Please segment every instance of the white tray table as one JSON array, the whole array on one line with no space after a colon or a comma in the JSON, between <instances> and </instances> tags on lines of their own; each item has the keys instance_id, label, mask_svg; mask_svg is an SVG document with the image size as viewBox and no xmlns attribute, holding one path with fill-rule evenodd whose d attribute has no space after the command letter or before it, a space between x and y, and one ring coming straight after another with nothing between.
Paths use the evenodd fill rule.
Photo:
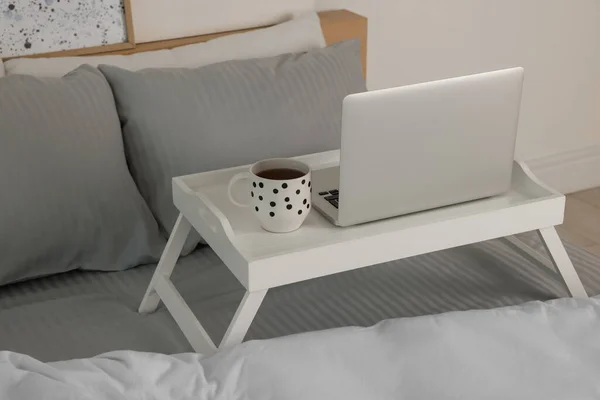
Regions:
<instances>
[{"instance_id":1,"label":"white tray table","mask_svg":"<svg viewBox=\"0 0 600 400\"><path fill-rule=\"evenodd\" d=\"M140 307L140 312L153 312L162 300L195 350L204 353L210 353L220 348L241 343L268 289L275 287L390 261L530 231L537 230L549 253L555 267L561 275L572 296L588 297L554 227L563 222L565 197L538 181L525 164L515 162L511 189L503 195L345 228L335 227L315 210L311 210L303 226L295 232L284 234L273 234L263 230L249 208L240 208L228 201L227 186L230 178L248 167L238 167L173 178L173 198L180 215ZM223 339L217 348L169 279L191 227L195 228L246 289L246 293ZM299 157L314 169L325 168L339 164L339 150Z\"/></svg>"}]
</instances>

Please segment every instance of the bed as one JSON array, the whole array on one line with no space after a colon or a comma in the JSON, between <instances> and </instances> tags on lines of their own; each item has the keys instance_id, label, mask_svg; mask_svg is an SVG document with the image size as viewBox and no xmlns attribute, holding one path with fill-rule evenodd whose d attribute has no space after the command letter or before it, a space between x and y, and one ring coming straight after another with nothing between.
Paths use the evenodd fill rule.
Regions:
<instances>
[{"instance_id":1,"label":"bed","mask_svg":"<svg viewBox=\"0 0 600 400\"><path fill-rule=\"evenodd\" d=\"M443 376L445 369L432 369L424 362L411 369L411 359L438 360L430 346L442 346L449 367L454 362L472 369L486 361L465 358L465 349L489 345L484 334L469 344L467 340L449 343L447 335L461 335L456 323L464 322L471 334L484 327L495 314L510 327L515 313L532 316L525 321L542 321L537 326L515 325L519 329L552 337L555 324L570 324L575 317L579 331L563 332L556 343L548 339L540 349L553 362L571 358L565 351L574 351L573 365L581 361L574 373L599 372L600 347L589 331L598 328L599 299L585 301L565 300L545 305L536 303L520 308L385 322L372 328L361 329L383 320L477 309L488 309L567 296L564 286L548 271L535 236L524 234L516 240L534 250L531 257L523 258L513 251L514 243L497 240L398 261L276 289L269 293L245 340L250 342L207 359L194 353L164 306L151 315L141 315L136 310L156 266L148 257L131 258L139 266L116 272L112 265L98 262L86 271L75 268L23 278L12 274L13 282L0 287L0 397L11 399L39 393L26 391L26 387L82 398L131 398L134 394L170 398L221 398L267 396L278 398L344 398L385 397L393 393L416 397L476 398L487 389L477 384L468 391L448 379L466 379L467 373ZM221 337L245 291L209 247L198 245L180 260L172 279L194 312L206 323L207 332L214 338ZM359 39L362 74L366 74L367 19L347 11L320 12L319 17L325 46L349 39ZM566 246L591 296L600 294L599 260L580 249ZM238 33L230 32L140 44L131 50L98 54L104 56L134 54L172 49ZM8 76L38 68L60 76L65 68L76 68L79 62L74 59L42 60L31 65L31 59L8 60L5 65ZM585 375L579 390L580 399L600 392L591 375ZM515 339L515 335L505 335L492 357L503 354L502 349L531 345ZM303 390L298 374L317 383L319 373L338 371L330 383L321 382ZM421 325L446 327L425 339L418 334L401 335ZM497 368L487 369L481 378L487 380L514 367L506 358ZM45 259L31 258L27 270L52 271ZM537 371L536 379L559 377L560 368ZM529 383L520 380L515 390L525 393L539 383L533 378ZM388 363L393 373L368 375L374 364L386 370ZM359 347L368 361L362 364L350 353ZM407 365L385 357L385 352L406 358ZM336 389L338 382L356 382L346 388ZM296 334L333 328L342 329L302 335ZM83 361L60 361L93 357L107 352L111 353ZM573 338L580 338L579 347L569 347ZM92 385L98 392L80 388L81 384ZM528 362L540 355L534 351L528 354ZM508 383L493 390L506 391ZM580 355L587 351L597 359ZM144 68L142 64L128 65L132 68ZM95 219L87 219L89 226L96 224ZM48 235L62 230L55 226ZM155 247L165 246L158 238ZM20 221L9 219L18 228ZM344 370L345 362L354 367Z\"/></svg>"},{"instance_id":2,"label":"bed","mask_svg":"<svg viewBox=\"0 0 600 400\"><path fill-rule=\"evenodd\" d=\"M46 392L46 398L123 399L137 397L163 399L276 398L297 399L332 398L541 399L596 399L600 394L600 343L596 337L600 324L600 299L560 299L544 303L536 301L513 307L437 314L410 318L396 318L521 303L533 299L545 300L567 295L559 281L552 278L538 261L517 259L512 248L503 242L493 241L330 277L276 290L267 298L247 338L258 339L293 334L268 340L251 340L207 358L193 353L164 308L146 317L135 312L146 281L152 276L152 265L118 273L73 272L68 275L23 283L3 291L1 299L2 345L21 352L0 351L0 396L5 399L32 398ZM211 334L221 335L243 292L209 249L201 249L181 261L175 280L196 313L201 313ZM597 259L582 251L568 246L569 253L592 294L600 293ZM344 293L358 290L360 301L344 305ZM534 237L526 235L520 239L535 247ZM39 360L60 360L87 357L83 359L45 363ZM294 307L301 302L312 303L313 307ZM395 318L373 325L381 318Z\"/></svg>"},{"instance_id":3,"label":"bed","mask_svg":"<svg viewBox=\"0 0 600 400\"><path fill-rule=\"evenodd\" d=\"M350 272L277 289L268 296L245 340L265 339L303 332L348 326L370 326L384 319L416 316L463 310L491 308L514 305L536 300L548 300L568 295L561 281L549 272L550 260L523 259L504 241L498 240L394 262L374 268ZM169 354L191 352L191 347L163 305L154 314L142 315L136 310L155 269L155 263L121 272L91 272L75 271L7 286L0 289L0 349L23 353L42 361L53 361L89 357L115 350L131 350ZM223 335L245 290L222 264L210 248L204 247L181 259L172 279L194 312L205 321L208 332L215 340ZM567 245L567 249L590 294L600 295L600 273L597 268L598 259L586 252ZM520 238L541 253L542 249L535 235L525 235ZM361 294L349 296L351 292Z\"/></svg>"}]
</instances>

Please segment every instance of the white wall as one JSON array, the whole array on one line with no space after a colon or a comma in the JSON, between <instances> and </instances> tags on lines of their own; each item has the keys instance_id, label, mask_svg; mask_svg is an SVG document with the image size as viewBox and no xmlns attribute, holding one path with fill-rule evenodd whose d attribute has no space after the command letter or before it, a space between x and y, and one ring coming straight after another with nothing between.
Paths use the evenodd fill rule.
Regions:
<instances>
[{"instance_id":1,"label":"white wall","mask_svg":"<svg viewBox=\"0 0 600 400\"><path fill-rule=\"evenodd\" d=\"M600 144L600 0L316 0L320 9L348 8L369 18L369 39L368 80L370 89L393 86L515 66L523 66L526 71L521 123L516 156L521 159L533 159Z\"/></svg>"}]
</instances>

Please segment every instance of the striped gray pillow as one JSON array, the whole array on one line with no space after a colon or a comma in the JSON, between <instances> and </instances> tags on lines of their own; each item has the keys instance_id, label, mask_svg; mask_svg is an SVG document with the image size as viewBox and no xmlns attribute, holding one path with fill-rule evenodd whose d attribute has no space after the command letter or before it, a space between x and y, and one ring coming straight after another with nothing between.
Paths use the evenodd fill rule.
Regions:
<instances>
[{"instance_id":1,"label":"striped gray pillow","mask_svg":"<svg viewBox=\"0 0 600 400\"><path fill-rule=\"evenodd\" d=\"M84 66L61 78L38 78L22 75L0 78L0 284L77 269L96 270L119 270L155 261L160 255L164 242L150 211L139 193L127 168L118 116L110 88L103 75L95 68Z\"/></svg>"},{"instance_id":2,"label":"striped gray pillow","mask_svg":"<svg viewBox=\"0 0 600 400\"><path fill-rule=\"evenodd\" d=\"M342 102L345 96L366 90L362 69L358 39L303 53L281 55L271 58L229 61L193 69L150 69L132 72L115 67L103 65L99 67L107 78L113 90L121 120L129 165L138 187L164 230L169 234L178 214L172 202L171 179L177 176L240 165L271 157L286 157L340 148ZM186 251L190 251L199 241L197 236L186 243Z\"/></svg>"}]
</instances>

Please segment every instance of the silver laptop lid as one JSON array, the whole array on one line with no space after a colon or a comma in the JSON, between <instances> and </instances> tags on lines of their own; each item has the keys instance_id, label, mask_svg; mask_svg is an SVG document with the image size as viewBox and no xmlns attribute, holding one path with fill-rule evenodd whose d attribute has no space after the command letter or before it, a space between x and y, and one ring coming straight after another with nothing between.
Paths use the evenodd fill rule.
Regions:
<instances>
[{"instance_id":1,"label":"silver laptop lid","mask_svg":"<svg viewBox=\"0 0 600 400\"><path fill-rule=\"evenodd\" d=\"M351 95L345 98L343 105L341 155L340 164L340 195L338 219L341 225L350 225L499 194L509 188L519 116L523 78L523 68L514 68L506 70Z\"/></svg>"}]
</instances>

